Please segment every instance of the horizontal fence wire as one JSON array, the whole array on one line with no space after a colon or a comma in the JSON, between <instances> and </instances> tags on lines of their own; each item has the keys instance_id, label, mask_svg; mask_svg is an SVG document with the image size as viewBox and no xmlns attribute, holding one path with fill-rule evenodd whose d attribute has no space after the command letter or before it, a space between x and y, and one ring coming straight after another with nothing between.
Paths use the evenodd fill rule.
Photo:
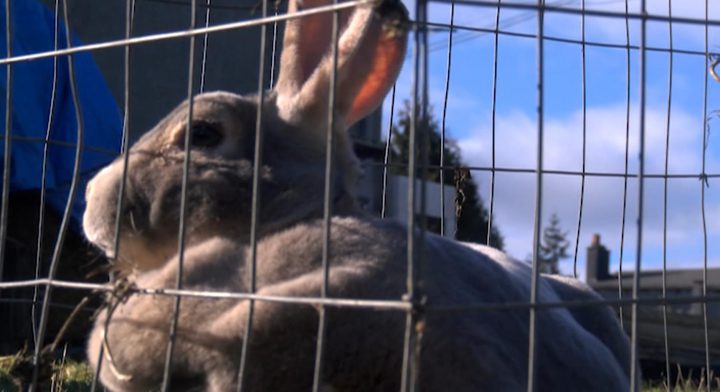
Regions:
<instances>
[{"instance_id":1,"label":"horizontal fence wire","mask_svg":"<svg viewBox=\"0 0 720 392\"><path fill-rule=\"evenodd\" d=\"M188 38L196 36L253 27L331 12L354 8L355 6L372 4L374 0L354 0L335 5L318 7L290 14L284 14L262 18L221 24L208 27L201 27L165 33L154 34L123 39L106 41L99 43L80 45L69 48L10 57L0 59L0 65L10 64L40 59L86 52L161 41L173 39Z\"/></svg>"},{"instance_id":2,"label":"horizontal fence wire","mask_svg":"<svg viewBox=\"0 0 720 392\"><path fill-rule=\"evenodd\" d=\"M184 296L196 298L250 300L276 303L310 305L320 305L341 308L364 308L378 310L389 310L406 311L412 309L412 305L403 299L367 300L335 297L331 298L282 296L222 291L205 291L181 289L139 288L128 288L127 293L137 295ZM428 303L423 307L428 312L491 311L497 311L536 308L541 309L568 308L604 306L629 306L635 304L650 306L720 303L720 295L709 294L705 295L673 297L664 298L660 297L649 297L614 299L606 299L571 301L546 302L531 304L527 302L507 302L497 303L477 302L453 305L437 305ZM6 290L37 286L52 286L56 288L102 292L112 292L117 289L111 285L58 280L40 279L0 283L0 290Z\"/></svg>"},{"instance_id":3,"label":"horizontal fence wire","mask_svg":"<svg viewBox=\"0 0 720 392\"><path fill-rule=\"evenodd\" d=\"M39 305L42 305L43 301L36 299L14 298L0 298L0 303L18 304L27 305L31 305L35 307ZM72 310L76 308L76 306L62 303L53 302L49 302L49 307L57 309L63 309ZM95 313L96 309L95 307L88 306L84 306L80 308L80 310L91 313Z\"/></svg>"},{"instance_id":4,"label":"horizontal fence wire","mask_svg":"<svg viewBox=\"0 0 720 392\"><path fill-rule=\"evenodd\" d=\"M452 25L440 22L427 22L426 24L434 30L439 31L450 29L503 36L533 39L537 39L537 34L513 31L501 29L477 27L456 23ZM566 38L550 35L543 35L543 41L577 45L581 46L583 44L587 47L594 47L625 50L629 49L639 51L641 46L627 43L613 43L590 40L584 41L570 38ZM655 46L649 46L644 49L648 52L669 53L692 55L705 57L706 53L703 51L677 48L672 49L668 48ZM717 56L718 52L709 51L710 55ZM434 46L431 50L439 49L439 46ZM619 18L623 14L617 14ZM678 23L676 20L672 23Z\"/></svg>"},{"instance_id":5,"label":"horizontal fence wire","mask_svg":"<svg viewBox=\"0 0 720 392\"><path fill-rule=\"evenodd\" d=\"M44 138L20 135L13 135L11 140L15 141L33 143L38 143L52 146L52 145L74 149L77 148L77 143L55 140L48 138ZM82 150L85 152L91 152L114 157L118 155L117 151L99 147L83 145Z\"/></svg>"},{"instance_id":6,"label":"horizontal fence wire","mask_svg":"<svg viewBox=\"0 0 720 392\"><path fill-rule=\"evenodd\" d=\"M684 24L715 26L720 26L720 20L703 19L675 16L671 18L666 16L650 14L646 12L636 13L630 13L589 9L570 8L554 5L549 5L543 2L543 5L530 3L502 2L501 7L505 9L511 9L532 11L537 12L566 14L579 16L583 14L587 16L613 18L627 18L635 20L641 20L657 22L670 22ZM448 3L454 1L456 5L463 5L494 8L498 6L498 1L476 0L431 0L435 3Z\"/></svg>"},{"instance_id":7,"label":"horizontal fence wire","mask_svg":"<svg viewBox=\"0 0 720 392\"><path fill-rule=\"evenodd\" d=\"M75 46L68 48L7 57L0 59L0 65L23 62L73 54L155 42L242 29L280 22L338 10L348 9L358 5L372 4L373 0L354 0L335 5L318 7L291 14L281 14L248 20L219 24L211 26L134 37ZM426 21L421 24L428 27L431 32L434 28L470 31L520 37L531 39L537 39L537 34L508 31L498 28L483 28L454 23L451 27L449 23ZM570 44L585 45L589 47L599 47L640 50L639 45L609 43L587 40L586 41L547 35L543 35L543 40ZM704 20L689 18L666 17L647 15L648 20L671 22L675 24L705 24ZM639 15L628 14L617 12L606 12L601 16L620 18L640 19ZM673 48L673 53L706 56L704 51ZM516 8L517 4L502 3L485 3L475 4L470 1L470 5L481 5L505 8ZM654 47L650 46L644 49L649 52L669 52L670 48ZM562 12L556 7L545 6L545 12ZM708 26L720 26L720 20L707 20ZM582 15L582 11L561 9L565 12L573 14ZM720 55L720 52L710 51L706 54L714 56ZM458 1L455 4L468 4L468 2ZM434 0L443 4L446 0ZM592 15L593 11L587 10L587 14Z\"/></svg>"},{"instance_id":8,"label":"horizontal fence wire","mask_svg":"<svg viewBox=\"0 0 720 392\"><path fill-rule=\"evenodd\" d=\"M390 309L401 310L406 310L411 307L406 301L396 300L370 300L335 298L329 298L281 296L234 292L201 291L197 290L175 289L129 288L126 292L136 294L151 295L182 296L212 299L227 299L250 300L280 303L314 305L324 305L338 307ZM25 287L42 286L50 286L60 288L106 292L112 292L117 289L114 285L43 279L35 279L15 282L0 282L0 290L16 289Z\"/></svg>"},{"instance_id":9,"label":"horizontal fence wire","mask_svg":"<svg viewBox=\"0 0 720 392\"><path fill-rule=\"evenodd\" d=\"M629 173L610 171L588 171L544 169L540 170L544 174L567 176L605 177L626 178L631 179L638 178L640 174L628 172ZM720 173L707 173L699 172L697 173L686 173L666 174L656 173L644 174L642 178L651 179L695 179L704 181L711 179L720 178ZM516 168L496 166L477 166L470 165L461 167L470 171L489 172L498 172L524 174L535 174L538 170L531 168ZM453 166L444 166L430 164L426 166L432 170L454 170L459 167ZM407 168L408 164L404 163L388 163L387 167L401 168L402 169ZM385 164L378 162L365 162L364 164L370 166L385 166Z\"/></svg>"}]
</instances>

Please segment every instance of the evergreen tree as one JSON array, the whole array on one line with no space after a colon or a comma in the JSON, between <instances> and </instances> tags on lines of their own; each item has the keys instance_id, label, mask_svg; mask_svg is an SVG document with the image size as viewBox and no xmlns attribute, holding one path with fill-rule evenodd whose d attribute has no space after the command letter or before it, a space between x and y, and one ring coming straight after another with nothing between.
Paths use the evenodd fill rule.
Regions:
<instances>
[{"instance_id":1,"label":"evergreen tree","mask_svg":"<svg viewBox=\"0 0 720 392\"><path fill-rule=\"evenodd\" d=\"M446 137L445 141L443 159L444 163L443 180L444 184L454 186L457 192L456 209L458 214L456 218L457 230L455 234L456 239L464 241L486 244L489 215L478 193L478 188L462 161L459 147L455 141ZM412 104L406 99L397 114L397 123L393 124L392 155L392 163L407 163L409 155L409 141L412 111ZM428 132L429 140L429 165L439 165L441 158L442 144L441 127L439 121L432 116L432 107L427 110L428 116L420 119L417 125L420 135L424 132ZM499 249L503 249L503 238L493 221L492 231L490 237L490 245ZM431 169L426 172L426 180L440 183L440 169ZM407 175L406 167L391 166L391 171L396 174Z\"/></svg>"},{"instance_id":2,"label":"evergreen tree","mask_svg":"<svg viewBox=\"0 0 720 392\"><path fill-rule=\"evenodd\" d=\"M553 213L550 218L550 225L543 230L543 237L540 246L540 251L538 259L540 272L552 274L559 273L558 263L562 259L569 257L567 250L570 244L567 238L567 232L562 231L557 214Z\"/></svg>"}]
</instances>

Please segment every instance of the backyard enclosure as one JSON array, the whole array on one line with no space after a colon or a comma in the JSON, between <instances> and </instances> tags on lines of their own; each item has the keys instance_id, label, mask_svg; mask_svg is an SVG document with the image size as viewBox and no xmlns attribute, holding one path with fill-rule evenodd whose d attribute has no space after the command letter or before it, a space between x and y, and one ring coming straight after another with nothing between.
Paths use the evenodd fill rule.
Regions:
<instances>
[{"instance_id":1,"label":"backyard enclosure","mask_svg":"<svg viewBox=\"0 0 720 392\"><path fill-rule=\"evenodd\" d=\"M408 238L408 294L382 303L338 298L266 298L246 293L169 291L171 295L312 304L319 309L347 306L398 312L407 316L402 374L403 388L415 388L423 317L434 313L432 298L422 298L423 276L421 250L426 229L453 238L463 207L454 178L459 164L427 152L430 131L437 131L443 146L454 140L477 188L490 232L502 233L504 250L518 259L529 259L537 278L542 231L551 213L557 213L568 233L569 255L560 263L560 273L583 278L602 295L604 300L538 304L535 295L520 303L479 303L454 307L450 312L498 312L525 309L531 314L561 308L613 306L631 338L631 373L639 373L638 360L662 370L653 373L656 382L674 383L678 365L700 369L720 369L719 325L720 209L720 146L715 131L720 89L712 74L720 42L720 5L709 2L571 1L548 2L463 0L405 1L411 20L408 54L398 82L381 107L350 131L364 171L358 187L361 204L372 214L401 221L422 233ZM77 302L93 292L110 292L104 258L81 239L79 216L86 182L103 166L109 163L181 101L205 91L226 90L245 94L272 87L276 76L288 3L221 0L65 0L43 0L47 8L46 42L34 49L20 44L20 15L26 8L7 1L3 16L13 15L15 22L1 24L10 43L0 64L5 72L5 116L4 170L0 239L0 348L3 355L16 353L26 342L36 369L43 367L42 349L53 339ZM43 64L49 91L35 102L48 125L30 135L15 131L18 107L29 103L17 99L25 81L18 79L33 64ZM105 84L103 92L117 103L112 124L99 129L97 117L110 116L89 104L93 93L73 63L90 53ZM65 340L80 352L89 328L88 321L100 302L97 295L80 313ZM402 128L397 117L404 101L416 116L405 132L411 142L404 156L392 142ZM37 183L20 185L14 166L35 161ZM532 325L529 331L528 372L535 368L534 334L544 334ZM39 180L61 165L68 177L51 185ZM597 245L590 237L601 232L606 254L598 268ZM57 137L60 116L71 116L69 131ZM50 203L50 194L75 203L73 209ZM317 368L323 360L323 329L318 333ZM437 118L436 130L420 126L425 118ZM44 380L37 370L25 381L32 385ZM68 45L64 24L80 39ZM711 377L705 377L706 387L720 388ZM153 294L130 288L131 295Z\"/></svg>"}]
</instances>

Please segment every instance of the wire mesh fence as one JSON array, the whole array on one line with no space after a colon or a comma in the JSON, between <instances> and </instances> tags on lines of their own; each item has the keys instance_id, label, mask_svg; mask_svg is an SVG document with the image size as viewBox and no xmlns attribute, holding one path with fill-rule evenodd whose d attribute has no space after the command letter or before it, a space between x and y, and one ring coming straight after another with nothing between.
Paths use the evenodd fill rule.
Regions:
<instances>
[{"instance_id":1,"label":"wire mesh fence","mask_svg":"<svg viewBox=\"0 0 720 392\"><path fill-rule=\"evenodd\" d=\"M367 173L380 170L381 176L366 176L380 195L376 213L387 219L401 217L407 227L404 294L396 298L336 297L329 285L338 202L338 136L330 131L323 138L323 180L312 185L323 188L318 217L322 224L319 296L263 294L258 278L258 244L267 233L262 225L264 151L271 114L259 109L247 127L252 129L246 159L252 161L245 238L247 245L244 291L215 290L210 284L185 288L187 226L198 216L192 215L193 128L196 95L217 88L236 90L223 76L239 80L260 104L275 93L285 22L331 14L329 75L326 117L315 120L321 129L338 129L338 73L343 65L343 11L375 3L364 0L334 3L288 13L286 4L265 2L128 0L111 6L123 10L123 18L115 17L123 35L80 44L71 34L82 22L71 14L104 7L77 1L54 1L49 46L33 52L18 46L18 13L28 11L11 0L4 3L5 56L0 62L6 71L3 189L0 222L0 299L5 310L29 305L32 372L26 380L31 391L39 388L49 352L46 342L65 329L51 309L72 307L79 300L57 301L62 292L111 293L101 314L107 330L117 308L131 297L173 298L167 344L157 348L165 356L161 390L171 390L182 306L192 298L246 302L236 373L237 389L247 388L256 309L266 303L314 306L318 316L311 390L324 390L329 309L366 309L398 313L404 316L399 388L404 391L423 389L420 376L424 332L429 317L468 313L528 311L526 389L538 390L539 336L549 332L537 327L539 314L554 309L594 309L614 307L630 338L629 389L640 390L640 361L661 362L664 386L674 385L675 364L687 365L678 353L687 347L673 347L673 327L701 333L702 360L690 365L705 369L704 389L714 389L716 313L712 306L720 300L712 268L717 260L717 219L720 203L711 186L718 177L718 147L711 139L716 58L710 33L720 25L719 10L707 1L691 6L637 2L529 2L449 0L405 3L411 12L409 49L403 73L381 112L388 121L366 125L375 129L374 158L362 160ZM122 255L122 216L134 214L123 208L131 181L130 144L169 108L145 103L164 94L160 85L151 98L142 98L148 70L133 62L145 45L174 42L184 49L174 53L175 70L154 69L157 74L169 73L176 90L167 101L188 100L177 142L183 149L174 249L167 253L177 265L172 287L156 288L120 285L111 267L110 283L83 281L81 276L62 278L62 263L78 263L65 259L80 227L75 211L88 179L113 159L122 170L116 198L111 256ZM431 219L438 218L438 234L451 238L463 203L445 192L445 185L460 168L445 155L451 129L479 127L480 148L470 132L460 133L458 145L470 162L461 167L486 182L480 193L487 198L487 244L495 227L509 226L507 250L515 254L530 249L529 297L522 301L500 299L440 304L427 295L427 277L435 273L426 254ZM573 220L570 260L563 271L577 278L585 267L589 285L602 293L602 298L548 301L540 300L543 229L548 210L567 208ZM88 128L76 60L87 52L97 55L106 78L113 79L116 101L122 102L120 128L115 130L113 144L91 145L87 135L103 131ZM37 134L16 134L18 106L15 70L44 60L51 63L45 129ZM35 146L34 159L39 159L36 188L39 198L28 210L37 211L37 220L8 219L20 203L12 194L25 188L14 184L26 145ZM616 273L597 276L581 253L583 233L609 230L619 254ZM32 277L18 273L15 247L13 225L37 227L31 235ZM183 27L155 32L142 13L182 9ZM398 160L396 119L402 98L408 99L407 153ZM422 122L436 114L440 115L439 160L432 161L431 131ZM97 389L103 361L113 361L105 335L97 357L92 389ZM56 130L62 110L73 113L73 135L58 139ZM49 235L46 209L59 188L64 195ZM252 31L239 46L230 55L223 34ZM53 159L65 159L67 177L57 189L47 185L60 163ZM238 56L252 65L234 73L221 63L226 56ZM697 269L686 288L672 271L689 264ZM690 210L696 219L678 229L670 227ZM58 109L59 86L66 89L69 105ZM521 123L512 139L502 136L513 120ZM403 192L391 186L398 172L406 177ZM658 354L647 348L659 329L661 342ZM576 116L565 134L557 118ZM601 224L598 215L613 215L612 231ZM437 192L426 184L434 171L439 174ZM603 153L620 160L607 165L598 159ZM509 210L517 210L526 217L515 224ZM688 313L672 314L683 305L699 307ZM653 310L659 318L653 325L643 313ZM615 102L611 110L598 110L598 103ZM101 58L115 49L115 64ZM612 187L612 198L595 198ZM380 129L387 129L386 144L379 140ZM694 197L694 209L679 207ZM678 234L679 229L697 237L691 240ZM596 74L611 74L615 79L594 78ZM610 127L615 139L601 137ZM404 212L392 210L396 198ZM557 158L574 153L574 161ZM466 118L474 111L484 111L475 118ZM642 283L659 275L658 283ZM702 18L687 10L702 10Z\"/></svg>"}]
</instances>

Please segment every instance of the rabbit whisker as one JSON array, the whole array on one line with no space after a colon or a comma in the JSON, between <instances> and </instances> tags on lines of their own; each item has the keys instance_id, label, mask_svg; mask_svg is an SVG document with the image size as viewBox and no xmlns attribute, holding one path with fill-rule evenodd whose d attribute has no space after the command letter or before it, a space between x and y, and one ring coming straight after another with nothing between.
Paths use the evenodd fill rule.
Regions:
<instances>
[{"instance_id":1,"label":"rabbit whisker","mask_svg":"<svg viewBox=\"0 0 720 392\"><path fill-rule=\"evenodd\" d=\"M120 372L117 368L108 343L105 329L103 329L102 334L103 346L105 357L109 364L109 368L113 374L118 380L125 381L129 381L132 379L132 375L125 374Z\"/></svg>"},{"instance_id":2,"label":"rabbit whisker","mask_svg":"<svg viewBox=\"0 0 720 392\"><path fill-rule=\"evenodd\" d=\"M140 232L137 227L134 216L133 211L130 211L129 214L130 222L132 230L136 233L138 233Z\"/></svg>"}]
</instances>

